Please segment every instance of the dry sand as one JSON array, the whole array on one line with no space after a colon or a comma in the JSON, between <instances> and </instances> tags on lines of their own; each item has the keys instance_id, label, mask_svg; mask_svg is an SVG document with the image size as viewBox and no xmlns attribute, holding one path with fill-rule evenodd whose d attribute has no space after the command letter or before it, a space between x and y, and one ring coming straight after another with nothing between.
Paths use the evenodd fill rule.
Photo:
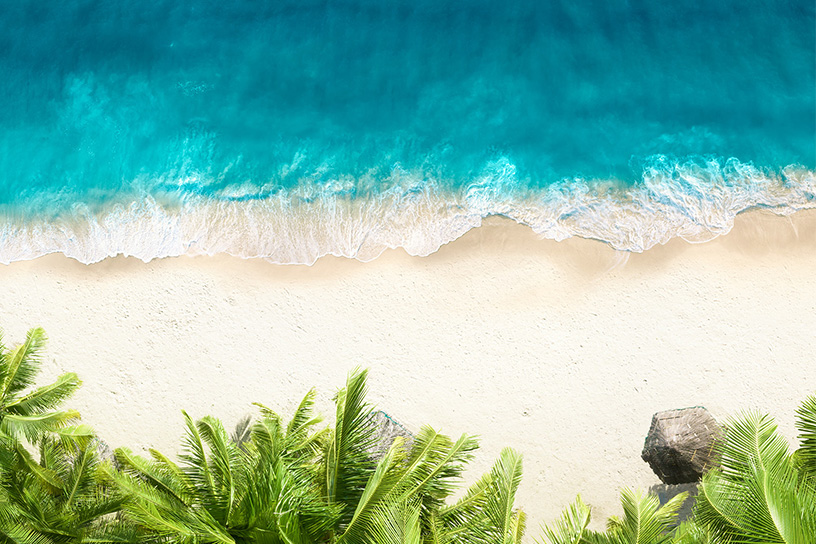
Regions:
<instances>
[{"instance_id":1,"label":"dry sand","mask_svg":"<svg viewBox=\"0 0 816 544\"><path fill-rule=\"evenodd\" d=\"M789 218L757 213L741 215L732 234L697 246L678 240L643 254L621 254L590 240L540 241L528 228L495 219L427 258L415 258L395 249L369 264L327 257L312 267L275 265L224 257L173 258L146 263L121 257L86 266L57 255L0 267L0 320L8 342L19 342L28 327L43 326L51 338L44 380L66 371L77 371L86 383L71 403L111 446L156 447L167 452L177 451L182 428L181 408L195 417L213 413L231 426L259 401L289 414L309 387L318 387L321 411L330 418L331 397L355 364L370 368L370 401L413 430L426 423L450 434L480 433L482 449L469 474L471 480L487 469L504 445L524 453L525 476L518 502L529 514L529 535L537 535L540 522L554 519L578 492L593 506L596 523L617 512L620 486L646 488L658 481L639 456L653 411L703 404L721 418L745 408L757 408L776 416L783 434L794 438L794 408L816 388L816 212L801 212Z\"/></svg>"}]
</instances>

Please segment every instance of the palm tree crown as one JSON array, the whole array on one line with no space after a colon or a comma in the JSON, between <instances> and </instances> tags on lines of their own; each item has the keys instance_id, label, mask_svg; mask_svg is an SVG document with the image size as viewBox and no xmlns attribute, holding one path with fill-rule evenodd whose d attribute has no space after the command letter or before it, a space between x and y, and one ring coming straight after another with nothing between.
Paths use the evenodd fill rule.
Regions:
<instances>
[{"instance_id":1,"label":"palm tree crown","mask_svg":"<svg viewBox=\"0 0 816 544\"><path fill-rule=\"evenodd\" d=\"M24 438L33 443L46 432L56 432L64 436L90 437L92 433L86 426L67 426L79 418L79 413L74 410L55 410L58 406L78 389L81 382L75 373L64 373L52 384L30 390L41 367L41 354L46 341L45 333L40 327L29 330L23 343L10 349L5 348L0 333L0 435L17 439Z\"/></svg>"}]
</instances>

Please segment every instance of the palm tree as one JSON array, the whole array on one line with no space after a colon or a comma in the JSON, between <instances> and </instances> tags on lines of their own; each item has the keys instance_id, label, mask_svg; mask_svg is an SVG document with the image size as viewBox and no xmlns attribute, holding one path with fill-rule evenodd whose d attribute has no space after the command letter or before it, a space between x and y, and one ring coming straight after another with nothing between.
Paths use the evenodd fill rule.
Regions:
<instances>
[{"instance_id":1,"label":"palm tree","mask_svg":"<svg viewBox=\"0 0 816 544\"><path fill-rule=\"evenodd\" d=\"M122 448L115 453L122 472L109 471L121 492L127 517L138 527L138 542L218 543L283 542L291 544L322 543L351 544L388 541L436 543L518 544L524 529L524 515L512 506L521 477L521 457L511 449L504 450L492 471L479 480L462 499L451 505L446 504L478 443L467 434L454 441L426 426L418 433L409 449L400 437L377 462L372 454L376 429L371 409L365 402L366 372L356 370L349 375L345 388L336 395L337 419L333 428L315 432L318 419L311 415L315 392L308 393L287 426L274 411L261 405L261 416L248 434L240 429L231 441L218 420L207 416L196 423L185 413L187 431L180 465L153 450L148 460Z\"/></svg>"},{"instance_id":2,"label":"palm tree","mask_svg":"<svg viewBox=\"0 0 816 544\"><path fill-rule=\"evenodd\" d=\"M514 510L514 499L521 477L521 456L511 449L504 450L492 471L477 482L460 501L452 505L446 504L479 444L473 436L463 435L455 441L426 426L414 438L410 450L399 437L376 464L370 453L375 437L375 427L371 408L364 402L366 371L355 370L349 375L346 387L337 394L337 421L326 444L322 474L326 475L325 497L328 504L341 504L342 513L331 539L335 543L400 542L418 541L433 543L469 542L491 544L514 544L520 541L524 528L524 513Z\"/></svg>"},{"instance_id":3,"label":"palm tree","mask_svg":"<svg viewBox=\"0 0 816 544\"><path fill-rule=\"evenodd\" d=\"M808 544L816 540L816 474L813 462L816 457L816 399L810 396L797 412L802 447L792 456L789 451L787 441L777 433L777 428L772 418L753 412L745 414L731 422L719 447L721 467L706 474L701 485L695 512L695 522L709 532L714 542L767 543L785 543Z\"/></svg>"},{"instance_id":4,"label":"palm tree","mask_svg":"<svg viewBox=\"0 0 816 544\"><path fill-rule=\"evenodd\" d=\"M515 508L515 497L522 478L522 456L512 448L504 448L490 472L486 474L470 488L463 498L452 505L441 507L437 513L432 514L433 530L426 541L433 544L452 544L462 542L492 544L520 544L526 528L526 514L521 510Z\"/></svg>"},{"instance_id":5,"label":"palm tree","mask_svg":"<svg viewBox=\"0 0 816 544\"><path fill-rule=\"evenodd\" d=\"M674 542L673 530L678 511L687 497L687 493L679 494L661 506L657 497L649 495L644 495L631 489L624 489L621 493L621 502L624 513L623 517L612 516L607 520L607 532L598 532L588 529L592 510L578 497L557 522L543 528L545 544L666 544Z\"/></svg>"},{"instance_id":6,"label":"palm tree","mask_svg":"<svg viewBox=\"0 0 816 544\"><path fill-rule=\"evenodd\" d=\"M99 481L97 467L99 459L92 441L93 431L85 425L68 425L79 419L78 411L70 410L57 410L58 406L75 392L81 383L75 373L63 374L52 384L31 390L41 365L40 355L46 340L43 330L36 328L28 331L25 342L8 350L0 340L0 543L9 542L31 544L66 542L83 542L86 537L98 542L108 542L108 536L117 536L115 541L121 542L122 533L116 526L103 523L103 517L117 509ZM39 449L39 460L29 451L36 445Z\"/></svg>"},{"instance_id":7,"label":"palm tree","mask_svg":"<svg viewBox=\"0 0 816 544\"><path fill-rule=\"evenodd\" d=\"M62 374L54 383L26 392L33 384L41 366L40 356L46 341L45 333L40 327L28 331L25 342L11 349L6 349L0 333L0 433L15 439L26 439L33 443L46 432L55 432L67 437L91 439L93 432L84 425L68 426L79 418L79 413L74 410L59 411L55 409L79 388L81 382L75 373Z\"/></svg>"},{"instance_id":8,"label":"palm tree","mask_svg":"<svg viewBox=\"0 0 816 544\"><path fill-rule=\"evenodd\" d=\"M96 441L81 440L72 441L61 438L43 436L39 442L39 461L19 442L6 437L0 448L0 463L4 467L0 487L0 543L48 544L93 542L98 543L131 542L132 530L109 517L120 509L120 501L112 494L103 481Z\"/></svg>"},{"instance_id":9,"label":"palm tree","mask_svg":"<svg viewBox=\"0 0 816 544\"><path fill-rule=\"evenodd\" d=\"M430 532L431 521L444 505L444 501L455 489L455 481L459 479L476 446L476 441L465 434L455 442L425 426L415 438L411 450L407 450L402 439L397 439L372 472L354 509L351 520L338 528L336 542L371 542L374 519L382 519L384 512L397 511L401 505L417 506L420 512L419 522L423 533Z\"/></svg>"},{"instance_id":10,"label":"palm tree","mask_svg":"<svg viewBox=\"0 0 816 544\"><path fill-rule=\"evenodd\" d=\"M155 450L150 450L152 459L145 459L122 447L115 452L122 471L109 471L124 500L126 515L137 526L139 542L210 543L276 543L303 544L321 541L335 522L337 509L323 503L314 483L314 470L309 466L320 434L307 432L318 421L310 415L315 394L311 391L304 399L288 426L282 426L279 416L262 406L262 418L252 427L250 440L239 445L230 439L219 420L207 416L195 423L185 412L186 434L181 464L177 464Z\"/></svg>"}]
</instances>

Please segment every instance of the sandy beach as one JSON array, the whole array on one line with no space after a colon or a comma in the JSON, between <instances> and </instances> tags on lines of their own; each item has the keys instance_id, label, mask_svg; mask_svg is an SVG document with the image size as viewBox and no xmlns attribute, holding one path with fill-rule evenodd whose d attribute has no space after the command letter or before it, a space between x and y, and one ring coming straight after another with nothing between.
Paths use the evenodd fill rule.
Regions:
<instances>
[{"instance_id":1,"label":"sandy beach","mask_svg":"<svg viewBox=\"0 0 816 544\"><path fill-rule=\"evenodd\" d=\"M261 402L288 414L310 387L317 387L322 414L332 418L331 397L355 365L370 368L370 401L412 430L427 423L449 434L479 433L482 447L468 474L472 480L488 468L503 446L512 446L524 453L524 479L517 504L528 513L528 535L537 536L539 523L553 520L578 492L593 507L596 525L618 511L618 490L624 485L645 489L659 481L639 456L653 412L703 404L719 419L751 407L775 415L783 434L794 439L794 410L805 396L816 391L816 362L813 351L816 309L816 212L800 212L787 218L756 212L740 215L731 234L700 245L677 240L642 254L619 253L593 240L542 241L526 227L495 218L427 258L417 258L395 249L369 263L326 257L313 266L285 266L228 257L183 257L144 262L123 256L87 266L57 255L0 267L0 322L7 343L20 342L29 327L43 326L50 339L42 383L64 371L76 371L85 383L71 403L110 445L178 452L184 408L195 418L212 413L229 426L253 411L251 402Z\"/></svg>"}]
</instances>

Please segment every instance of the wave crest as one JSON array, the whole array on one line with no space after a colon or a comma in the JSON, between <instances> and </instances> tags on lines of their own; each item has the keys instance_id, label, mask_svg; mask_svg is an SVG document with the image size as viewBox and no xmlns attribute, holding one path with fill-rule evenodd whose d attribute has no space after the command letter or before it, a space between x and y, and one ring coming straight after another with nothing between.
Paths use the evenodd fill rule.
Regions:
<instances>
[{"instance_id":1,"label":"wave crest","mask_svg":"<svg viewBox=\"0 0 816 544\"><path fill-rule=\"evenodd\" d=\"M641 252L676 237L699 243L729 232L738 213L762 207L783 215L816 207L816 173L792 164L776 173L733 159L680 161L656 155L644 163L641 181L628 187L616 180L566 179L538 190L519 178L514 164L505 157L489 163L472 183L464 189L448 189L443 182L394 167L386 181L340 179L330 184L302 183L293 189L245 193L235 188L219 196L188 195L178 201L145 195L100 211L78 203L70 214L48 221L19 221L10 214L0 223L0 262L8 263L58 252L87 264L121 254L147 261L168 256L227 254L244 258L263 258L280 264L312 264L322 256L331 255L370 261L389 248L403 248L411 255L426 256L481 224L485 217L498 214L527 225L542 237L560 240L575 236L600 240L619 250ZM369 189L377 185L387 187L379 191Z\"/></svg>"}]
</instances>

